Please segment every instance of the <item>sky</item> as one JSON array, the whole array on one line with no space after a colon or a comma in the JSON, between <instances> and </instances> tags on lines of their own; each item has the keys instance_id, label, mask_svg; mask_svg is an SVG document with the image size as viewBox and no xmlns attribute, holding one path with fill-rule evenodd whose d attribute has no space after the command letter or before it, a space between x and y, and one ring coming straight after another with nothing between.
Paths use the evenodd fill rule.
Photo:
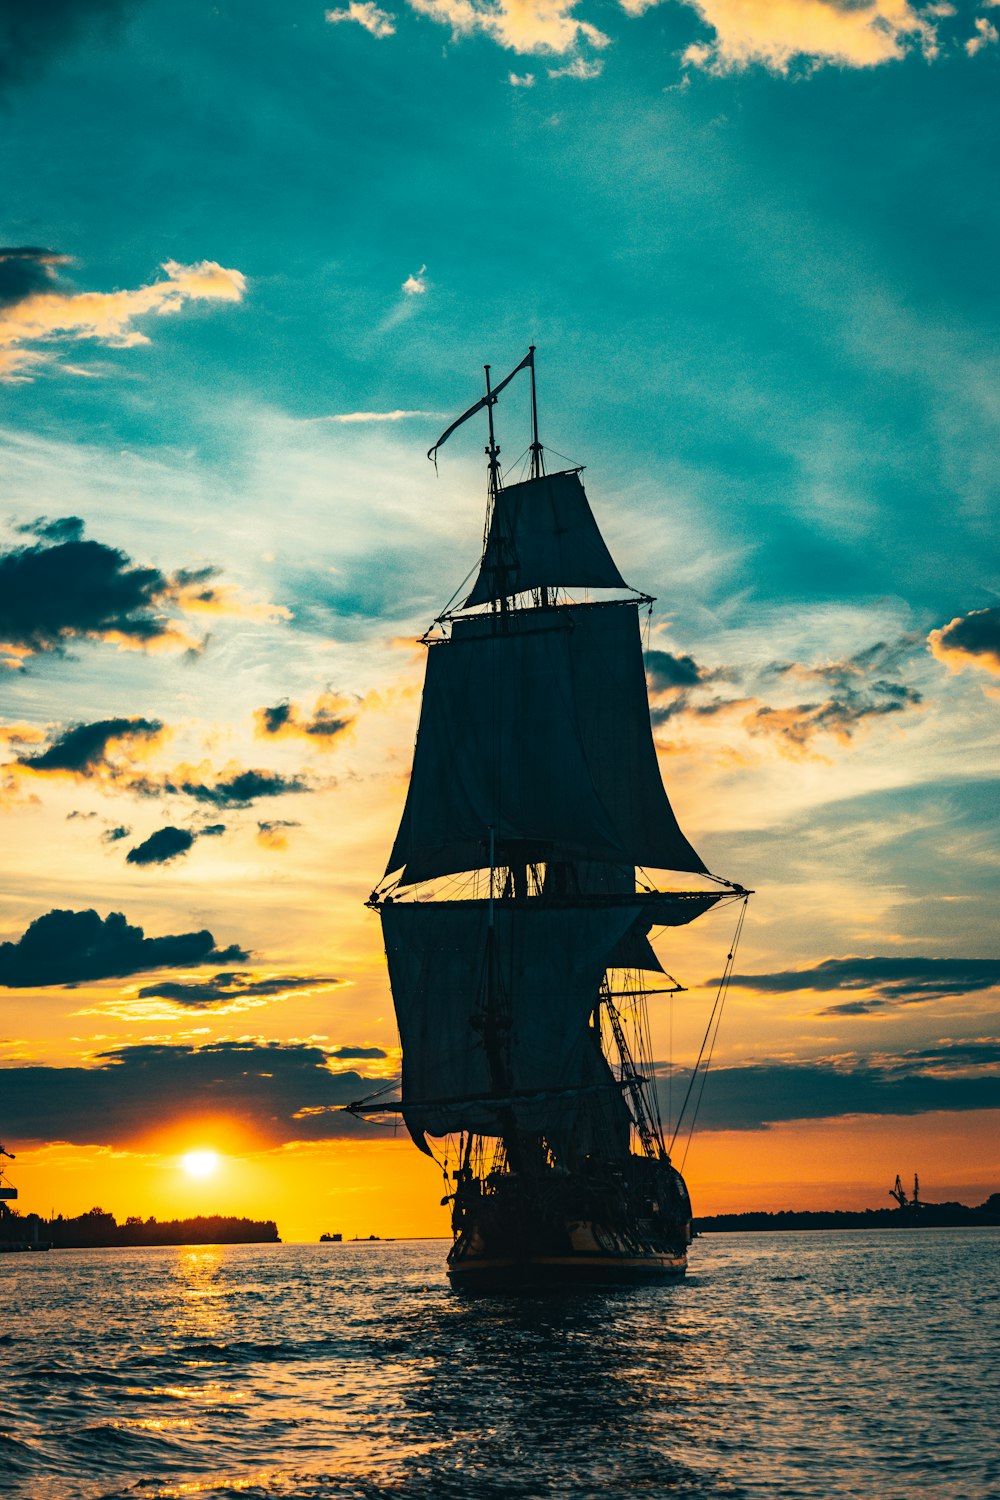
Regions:
<instances>
[{"instance_id":1,"label":"sky","mask_svg":"<svg viewBox=\"0 0 1000 1500\"><path fill-rule=\"evenodd\" d=\"M417 639L479 560L484 504L483 432L470 422L429 465L431 442L481 391L483 363L505 374L536 344L541 437L552 465L580 462L599 525L627 582L656 597L647 669L660 766L680 823L712 871L755 889L686 1171L697 1213L760 1207L886 1206L893 1177L919 1171L925 1197L978 1202L1000 1187L997 718L1000 704L997 184L999 0L348 0L221 0L0 0L0 848L0 1129L24 1210L176 1216L211 1211L275 1218L284 1236L448 1233L437 1168L390 1128L346 1117L338 1107L398 1075L399 1050L377 919L363 904L381 874L402 809L424 668ZM733 911L715 913L657 945L687 992L653 1009L655 1049L677 1092L695 1058L733 933ZM496 407L502 462L516 469L531 436L522 376ZM195 1178L181 1164L191 1150L217 1152L218 1170Z\"/></svg>"}]
</instances>

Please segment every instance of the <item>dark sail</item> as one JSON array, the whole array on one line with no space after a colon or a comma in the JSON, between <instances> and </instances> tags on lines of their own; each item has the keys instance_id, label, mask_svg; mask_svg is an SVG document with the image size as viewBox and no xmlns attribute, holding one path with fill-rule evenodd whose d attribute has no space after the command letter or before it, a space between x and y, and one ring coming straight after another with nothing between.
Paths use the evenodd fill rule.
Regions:
<instances>
[{"instance_id":1,"label":"dark sail","mask_svg":"<svg viewBox=\"0 0 1000 1500\"><path fill-rule=\"evenodd\" d=\"M369 900L381 919L402 1055L400 1100L373 1095L349 1107L361 1116L399 1110L417 1146L442 1163L455 1233L448 1273L456 1287L482 1288L683 1275L691 1232L691 1204L664 1137L646 997L680 989L664 972L648 937L654 929L684 925L744 890L720 881L711 889L659 890L636 870L709 873L678 825L662 782L650 720L639 613L646 597L572 603L566 592L627 587L600 533L576 469L546 476L538 433L534 349L497 385L485 367L485 395L448 426L429 456L473 415L485 411L488 430L488 528L479 572L463 607L440 615L428 659L411 779L384 883ZM530 478L504 489L492 414L498 397L522 369L531 376ZM458 876L420 900L413 887ZM433 1153L428 1137L448 1138Z\"/></svg>"},{"instance_id":2,"label":"dark sail","mask_svg":"<svg viewBox=\"0 0 1000 1500\"><path fill-rule=\"evenodd\" d=\"M522 1131L566 1131L577 1113L582 1095L619 1090L587 1027L614 946L643 918L639 904L585 909L550 907L540 900L523 904L494 902L492 929L489 901L421 903L386 902L380 910L402 1049L402 1098L404 1118L412 1133L442 1134L462 1130L499 1135L505 1118ZM500 1029L506 1076L501 1081L490 1053L490 1025Z\"/></svg>"},{"instance_id":3,"label":"dark sail","mask_svg":"<svg viewBox=\"0 0 1000 1500\"><path fill-rule=\"evenodd\" d=\"M706 867L679 828L662 784L651 733L637 604L625 602L608 605L577 605L453 619L451 638L431 646L409 792L387 872L402 869L405 884L490 866L490 828L496 864L591 861L702 873Z\"/></svg>"},{"instance_id":4,"label":"dark sail","mask_svg":"<svg viewBox=\"0 0 1000 1500\"><path fill-rule=\"evenodd\" d=\"M514 594L542 588L627 588L598 529L577 470L536 477L499 490L494 498L493 511L481 569L465 607L476 606Z\"/></svg>"}]
</instances>

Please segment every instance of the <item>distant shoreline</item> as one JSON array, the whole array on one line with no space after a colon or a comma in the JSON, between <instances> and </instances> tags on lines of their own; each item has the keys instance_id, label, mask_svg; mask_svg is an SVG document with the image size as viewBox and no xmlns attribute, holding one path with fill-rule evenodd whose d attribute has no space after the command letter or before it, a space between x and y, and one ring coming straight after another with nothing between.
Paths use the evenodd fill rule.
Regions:
<instances>
[{"instance_id":1,"label":"distant shoreline","mask_svg":"<svg viewBox=\"0 0 1000 1500\"><path fill-rule=\"evenodd\" d=\"M698 1217L693 1221L696 1234L719 1232L754 1232L790 1230L947 1228L1000 1226L1000 1194L993 1194L984 1204L973 1207L957 1203L908 1205L904 1208L886 1209L811 1211L754 1211Z\"/></svg>"},{"instance_id":2,"label":"distant shoreline","mask_svg":"<svg viewBox=\"0 0 1000 1500\"><path fill-rule=\"evenodd\" d=\"M132 1215L122 1225L110 1214L96 1208L82 1215L67 1219L61 1215L45 1220L36 1215L11 1214L0 1220L0 1252L15 1245L25 1248L78 1249L257 1243L281 1243L275 1221L260 1221L230 1216L198 1216L181 1220L160 1221L151 1216L145 1220Z\"/></svg>"}]
</instances>

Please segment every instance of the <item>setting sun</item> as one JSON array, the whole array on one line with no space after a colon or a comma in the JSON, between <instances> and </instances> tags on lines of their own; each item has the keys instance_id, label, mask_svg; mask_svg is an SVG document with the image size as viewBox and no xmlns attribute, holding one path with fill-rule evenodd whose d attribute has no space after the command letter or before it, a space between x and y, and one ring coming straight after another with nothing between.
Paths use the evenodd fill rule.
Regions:
<instances>
[{"instance_id":1,"label":"setting sun","mask_svg":"<svg viewBox=\"0 0 1000 1500\"><path fill-rule=\"evenodd\" d=\"M219 1157L216 1152L209 1150L194 1150L185 1154L181 1159L181 1164L185 1172L190 1176L201 1179L209 1177L215 1173L219 1165Z\"/></svg>"}]
</instances>

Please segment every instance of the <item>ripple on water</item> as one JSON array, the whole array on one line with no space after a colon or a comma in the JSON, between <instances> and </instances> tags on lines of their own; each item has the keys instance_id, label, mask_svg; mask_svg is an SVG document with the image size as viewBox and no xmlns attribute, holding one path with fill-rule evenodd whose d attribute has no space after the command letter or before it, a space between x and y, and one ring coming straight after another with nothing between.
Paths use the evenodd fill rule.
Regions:
<instances>
[{"instance_id":1,"label":"ripple on water","mask_svg":"<svg viewBox=\"0 0 1000 1500\"><path fill-rule=\"evenodd\" d=\"M0 1263L0 1492L26 1500L160 1500L399 1496L401 1500L577 1500L620 1495L709 1500L912 1500L986 1500L1000 1491L991 1463L996 1423L996 1231L714 1236L696 1242L691 1277L674 1287L597 1290L580 1295L469 1300L451 1294L443 1279L443 1244L414 1242L356 1246L261 1246L62 1253Z\"/></svg>"}]
</instances>

